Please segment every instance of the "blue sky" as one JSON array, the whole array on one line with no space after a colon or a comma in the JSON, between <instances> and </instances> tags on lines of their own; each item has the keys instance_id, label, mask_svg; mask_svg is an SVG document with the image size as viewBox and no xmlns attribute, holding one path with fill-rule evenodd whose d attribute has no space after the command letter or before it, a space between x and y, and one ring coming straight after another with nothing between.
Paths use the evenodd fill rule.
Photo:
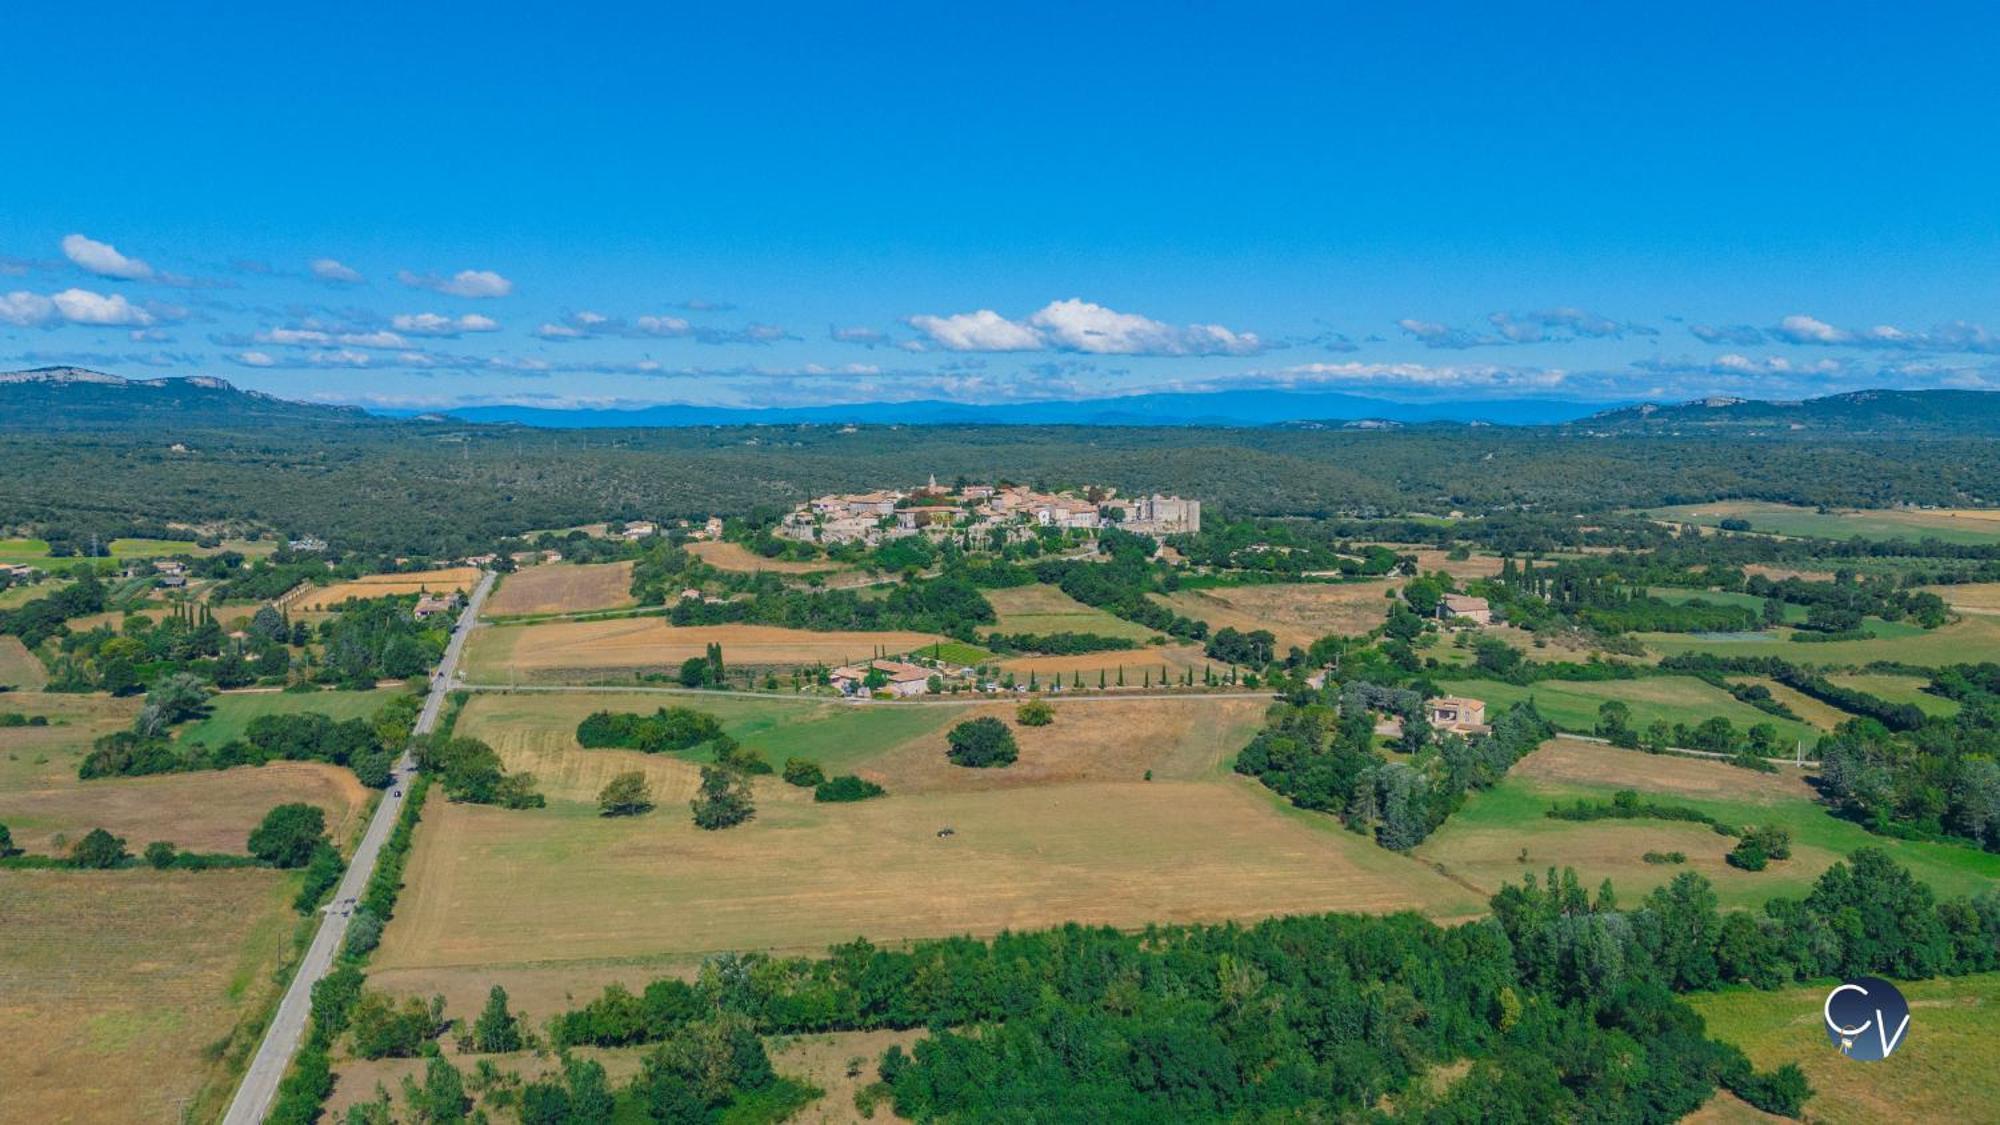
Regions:
<instances>
[{"instance_id":1,"label":"blue sky","mask_svg":"<svg viewBox=\"0 0 2000 1125\"><path fill-rule=\"evenodd\" d=\"M1301 387L1403 398L1793 396L1873 386L2000 386L2000 67L1992 66L2000 12L1980 5L1224 5L709 7L358 3L293 15L268 4L109 4L22 7L7 14L10 103L0 157L0 367L73 362L135 376L206 373L284 395L403 407L501 401L571 405L1085 397L1164 389Z\"/></svg>"}]
</instances>

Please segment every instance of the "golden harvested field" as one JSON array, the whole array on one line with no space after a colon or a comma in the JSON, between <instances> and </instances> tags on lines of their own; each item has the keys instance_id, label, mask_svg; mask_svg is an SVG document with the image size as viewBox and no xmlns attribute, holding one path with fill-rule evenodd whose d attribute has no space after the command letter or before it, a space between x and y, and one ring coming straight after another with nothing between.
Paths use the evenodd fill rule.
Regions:
<instances>
[{"instance_id":1,"label":"golden harvested field","mask_svg":"<svg viewBox=\"0 0 2000 1125\"><path fill-rule=\"evenodd\" d=\"M0 1038L0 1090L5 1090L5 1118L25 1122L177 1122L185 1104L194 1120L219 1119L233 1076L215 1049L229 1040L239 1020L265 1003L273 992L272 971L288 947L297 917L289 906L298 878L269 870L245 869L201 872L14 870L0 876Z\"/></svg>"},{"instance_id":2,"label":"golden harvested field","mask_svg":"<svg viewBox=\"0 0 2000 1125\"><path fill-rule=\"evenodd\" d=\"M1224 772L1224 764L1255 728L1268 701L1246 698L1056 702L1056 721L1047 728L1015 728L1023 757L1008 770L966 771L943 763L944 728L980 713L1011 717L1011 705L850 705L588 693L580 696L480 695L468 707L459 727L493 743L511 768L534 769L552 800L547 810L513 812L433 801L418 833L405 896L370 975L384 986L418 993L444 987L479 994L495 979L542 994L619 975L627 965L683 965L706 951L751 948L811 951L860 934L881 941L1079 922L1113 924L1250 918L1303 911L1416 909L1455 919L1479 912L1479 896L1320 817L1300 815L1254 783ZM687 758L575 748L574 724L594 708L649 709L666 701L713 710L775 764L796 753L885 782L889 796L857 804L824 805L772 775L754 779L755 820L715 834L693 828L686 809L699 769ZM613 772L631 767L650 774L659 808L642 817L610 821L595 815L594 790Z\"/></svg>"},{"instance_id":3,"label":"golden harvested field","mask_svg":"<svg viewBox=\"0 0 2000 1125\"><path fill-rule=\"evenodd\" d=\"M845 569L841 564L825 559L804 562L768 559L735 542L719 541L701 541L688 544L687 550L705 562L721 570L744 572L762 572L785 575L800 575L814 573L831 573Z\"/></svg>"},{"instance_id":4,"label":"golden harvested field","mask_svg":"<svg viewBox=\"0 0 2000 1125\"><path fill-rule=\"evenodd\" d=\"M1383 580L1337 584L1312 583L1259 585L1182 591L1153 597L1180 614L1208 622L1213 630L1229 626L1245 633L1264 628L1276 636L1280 654L1291 646L1305 648L1328 634L1356 635L1382 624L1390 603L1387 592L1401 587L1401 580Z\"/></svg>"},{"instance_id":5,"label":"golden harvested field","mask_svg":"<svg viewBox=\"0 0 2000 1125\"><path fill-rule=\"evenodd\" d=\"M814 950L859 935L882 941L1080 922L1121 925L1242 918L1315 911L1420 909L1459 918L1481 910L1479 897L1334 825L1291 816L1247 780L1088 782L995 790L897 795L852 805L817 805L807 792L766 777L755 782L758 816L745 826L709 834L693 827L680 801L631 820L603 820L593 806L559 802L544 811L518 812L436 802L426 812L400 907L374 963L380 973L563 960L662 957L728 949Z\"/></svg>"},{"instance_id":6,"label":"golden harvested field","mask_svg":"<svg viewBox=\"0 0 2000 1125\"><path fill-rule=\"evenodd\" d=\"M1953 608L1961 612L1982 613L2000 613L2000 583L1972 583L1952 585L1923 587L1926 591L1937 594Z\"/></svg>"},{"instance_id":7,"label":"golden harvested field","mask_svg":"<svg viewBox=\"0 0 2000 1125\"><path fill-rule=\"evenodd\" d=\"M1155 635L1153 630L1077 601L1057 587L1037 583L1023 586L982 591L999 616L995 630L1009 634L1086 633L1144 641Z\"/></svg>"},{"instance_id":8,"label":"golden harvested field","mask_svg":"<svg viewBox=\"0 0 2000 1125\"><path fill-rule=\"evenodd\" d=\"M1012 728L1020 750L1020 759L1004 770L972 770L954 766L943 756L945 730L927 731L863 763L856 772L889 788L892 793L983 791L1075 781L1130 781L1151 771L1156 781L1198 779L1221 775L1228 761L1254 736L1273 700L1259 695L1190 697L1176 700L1094 698L1065 701L1051 698L1055 720L1045 727L1024 727L1014 723L1018 704L1009 702L950 709L949 724L985 716L1001 719Z\"/></svg>"},{"instance_id":9,"label":"golden harvested field","mask_svg":"<svg viewBox=\"0 0 2000 1125\"><path fill-rule=\"evenodd\" d=\"M17 691L38 691L47 683L46 671L39 659L29 652L18 638L11 636L0 636L0 686L10 687ZM6 698L0 696L0 709L5 709Z\"/></svg>"},{"instance_id":10,"label":"golden harvested field","mask_svg":"<svg viewBox=\"0 0 2000 1125\"><path fill-rule=\"evenodd\" d=\"M331 609L350 599L368 599L422 593L444 594L454 591L470 591L479 579L479 569L472 567L454 567L428 571L375 575L307 591L288 607L294 610L316 610Z\"/></svg>"},{"instance_id":11,"label":"golden harvested field","mask_svg":"<svg viewBox=\"0 0 2000 1125\"><path fill-rule=\"evenodd\" d=\"M1763 802L1794 799L1811 800L1814 794L1800 770L1790 768L1770 775L1711 761L1639 753L1571 739L1555 738L1521 759L1508 776L1568 785L1630 787L1681 797L1722 797Z\"/></svg>"},{"instance_id":12,"label":"golden harvested field","mask_svg":"<svg viewBox=\"0 0 2000 1125\"><path fill-rule=\"evenodd\" d=\"M126 839L134 854L150 842L164 840L184 850L242 854L250 831L274 805L307 802L326 810L329 835L345 843L368 799L368 792L347 769L319 763L275 762L265 766L204 773L77 781L73 767L64 777L40 786L0 789L0 823L8 824L17 845L38 853L56 852L98 826Z\"/></svg>"},{"instance_id":13,"label":"golden harvested field","mask_svg":"<svg viewBox=\"0 0 2000 1125\"><path fill-rule=\"evenodd\" d=\"M575 613L619 608L636 604L630 592L633 562L627 561L597 564L546 564L522 569L503 577L483 612L493 616Z\"/></svg>"},{"instance_id":14,"label":"golden harvested field","mask_svg":"<svg viewBox=\"0 0 2000 1125\"><path fill-rule=\"evenodd\" d=\"M725 662L731 667L770 666L786 668L823 663L833 665L871 657L879 648L893 654L911 651L944 638L915 632L816 632L755 625L675 627L659 616L582 622L566 621L483 629L473 634L468 647L468 679L487 683L506 682L510 670L524 681L556 682L610 672L671 670L690 657L702 656L710 642L722 645Z\"/></svg>"},{"instance_id":15,"label":"golden harvested field","mask_svg":"<svg viewBox=\"0 0 2000 1125\"><path fill-rule=\"evenodd\" d=\"M1419 561L1419 568L1422 573L1442 571L1460 580L1489 577L1498 574L1502 565L1502 560L1496 556L1475 554L1465 559L1455 560L1449 558L1449 552L1432 548L1414 549Z\"/></svg>"},{"instance_id":16,"label":"golden harvested field","mask_svg":"<svg viewBox=\"0 0 2000 1125\"><path fill-rule=\"evenodd\" d=\"M1156 686L1165 666L1168 675L1177 676L1185 669L1193 669L1198 684L1203 666L1214 666L1219 674L1227 672L1227 668L1208 660L1201 645L1146 646L1132 650L1056 656L1034 654L1011 657L998 661L995 666L1025 682L1031 671L1044 683L1059 675L1068 683L1081 676L1086 687L1096 687L1098 672L1103 671L1107 684L1116 685L1119 668L1124 668L1126 686L1137 689L1149 673Z\"/></svg>"},{"instance_id":17,"label":"golden harvested field","mask_svg":"<svg viewBox=\"0 0 2000 1125\"><path fill-rule=\"evenodd\" d=\"M1774 699L1784 704L1810 726L1829 731L1852 717L1848 713L1766 677L1732 677L1731 682L1741 684L1757 684L1766 688Z\"/></svg>"}]
</instances>

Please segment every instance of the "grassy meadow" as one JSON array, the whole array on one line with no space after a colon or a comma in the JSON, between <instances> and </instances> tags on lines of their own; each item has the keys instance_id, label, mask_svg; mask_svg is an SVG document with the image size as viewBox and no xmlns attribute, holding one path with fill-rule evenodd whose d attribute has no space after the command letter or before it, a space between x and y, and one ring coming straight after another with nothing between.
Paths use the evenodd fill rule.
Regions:
<instances>
[{"instance_id":1,"label":"grassy meadow","mask_svg":"<svg viewBox=\"0 0 2000 1125\"><path fill-rule=\"evenodd\" d=\"M1056 587L1036 583L1023 586L982 591L995 610L998 618L997 631L1010 634L1086 633L1144 641L1155 635L1153 630L1077 601Z\"/></svg>"},{"instance_id":2,"label":"grassy meadow","mask_svg":"<svg viewBox=\"0 0 2000 1125\"><path fill-rule=\"evenodd\" d=\"M1874 539L1901 538L1915 540L1930 538L1956 544L1983 544L2000 542L2000 510L1968 509L1905 510L1901 509L1817 511L1813 509L1759 501L1725 501L1652 509L1644 513L1653 519L1715 527L1724 518L1745 519L1754 531L1786 536L1839 539L1858 537Z\"/></svg>"},{"instance_id":3,"label":"grassy meadow","mask_svg":"<svg viewBox=\"0 0 2000 1125\"><path fill-rule=\"evenodd\" d=\"M1935 667L1980 658L1979 654L2000 653L2000 617L1967 615L1937 629L1925 630L1912 624L1869 619L1865 624L1871 635L1862 639L1815 643L1790 641L1792 629L1780 628L1757 633L1720 635L1702 634L1638 633L1633 635L1651 652L1663 656L1687 652L1706 652L1724 656L1775 656L1804 665L1861 666L1878 660Z\"/></svg>"},{"instance_id":4,"label":"grassy meadow","mask_svg":"<svg viewBox=\"0 0 2000 1125\"><path fill-rule=\"evenodd\" d=\"M1895 983L1912 1008L1908 1038L1886 1061L1858 1063L1840 1056L1825 1036L1821 1005L1833 981L1773 991L1736 988L1688 996L1688 1001L1704 1018L1711 1036L1739 1046L1760 1070L1794 1062L1804 1071L1816 1094L1805 1105L1805 1120L1836 1125L1875 1125L1884 1121L1989 1121L2000 1104L2000 1069L1991 1065L1993 1031L2000 1026L2000 972L1960 978ZM1699 1117L1713 1122L1733 1119L1718 1113ZM1780 1120L1751 1112L1746 1120Z\"/></svg>"},{"instance_id":5,"label":"grassy meadow","mask_svg":"<svg viewBox=\"0 0 2000 1125\"><path fill-rule=\"evenodd\" d=\"M182 742L219 746L242 736L251 721L260 716L271 714L323 713L336 720L372 717L382 706L406 690L400 686L363 691L324 691L306 692L250 691L222 693L211 698L211 715L181 728L177 738Z\"/></svg>"},{"instance_id":6,"label":"grassy meadow","mask_svg":"<svg viewBox=\"0 0 2000 1125\"><path fill-rule=\"evenodd\" d=\"M1684 870L1696 870L1713 882L1724 906L1755 907L1772 896L1801 897L1821 872L1860 846L1880 847L1943 895L1969 895L2000 879L2000 856L1963 846L1882 838L1826 812L1795 769L1781 766L1777 774L1760 774L1719 762L1659 756L1559 738L1524 758L1497 787L1474 795L1415 854L1488 891L1553 866L1573 866L1588 886L1610 877L1621 896L1635 898ZM1753 874L1729 866L1723 860L1735 842L1702 824L1651 820L1560 821L1544 816L1550 806L1580 798L1606 800L1620 789L1632 789L1663 803L1689 805L1735 825L1776 824L1791 830L1794 856ZM1641 857L1648 851L1684 851L1686 865L1648 865Z\"/></svg>"},{"instance_id":7,"label":"grassy meadow","mask_svg":"<svg viewBox=\"0 0 2000 1125\"><path fill-rule=\"evenodd\" d=\"M1642 730L1655 720L1694 726L1711 717L1726 717L1740 731L1762 721L1776 726L1782 745L1803 739L1809 747L1822 731L1806 723L1772 716L1734 698L1723 690L1690 676L1650 676L1632 680L1592 681L1546 681L1524 686L1489 680L1440 681L1439 687L1449 693L1483 700L1493 709L1532 698L1543 715L1563 730L1590 734L1596 727L1600 705L1613 699L1625 702L1631 710L1633 727Z\"/></svg>"}]
</instances>

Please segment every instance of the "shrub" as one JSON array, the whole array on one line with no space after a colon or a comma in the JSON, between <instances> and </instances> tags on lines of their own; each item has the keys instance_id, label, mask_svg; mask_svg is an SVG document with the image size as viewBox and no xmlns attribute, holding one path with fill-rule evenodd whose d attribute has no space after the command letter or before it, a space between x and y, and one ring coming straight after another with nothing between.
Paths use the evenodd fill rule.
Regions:
<instances>
[{"instance_id":1,"label":"shrub","mask_svg":"<svg viewBox=\"0 0 2000 1125\"><path fill-rule=\"evenodd\" d=\"M1025 702L1016 709L1016 720L1022 726L1039 727L1049 725L1054 720L1054 708L1044 700L1035 699Z\"/></svg>"},{"instance_id":2,"label":"shrub","mask_svg":"<svg viewBox=\"0 0 2000 1125\"><path fill-rule=\"evenodd\" d=\"M156 841L148 844L143 853L146 862L155 869L165 869L173 864L176 856L176 850L173 844L163 841Z\"/></svg>"},{"instance_id":3,"label":"shrub","mask_svg":"<svg viewBox=\"0 0 2000 1125\"><path fill-rule=\"evenodd\" d=\"M1000 720L990 717L982 717L963 722L952 728L947 736L948 745L947 756L954 764L974 768L1004 767L1018 759L1018 747L1012 733Z\"/></svg>"},{"instance_id":4,"label":"shrub","mask_svg":"<svg viewBox=\"0 0 2000 1125\"><path fill-rule=\"evenodd\" d=\"M72 864L78 868L105 869L118 867L128 858L123 837L114 836L102 827L91 830L72 849L70 859Z\"/></svg>"},{"instance_id":5,"label":"shrub","mask_svg":"<svg viewBox=\"0 0 2000 1125\"><path fill-rule=\"evenodd\" d=\"M815 802L838 803L859 801L885 795L887 791L881 786L852 775L842 775L823 782L815 788L814 796Z\"/></svg>"},{"instance_id":6,"label":"shrub","mask_svg":"<svg viewBox=\"0 0 2000 1125\"><path fill-rule=\"evenodd\" d=\"M639 815L653 808L652 792L643 772L634 770L618 773L601 789L598 799L601 815L611 817Z\"/></svg>"},{"instance_id":7,"label":"shrub","mask_svg":"<svg viewBox=\"0 0 2000 1125\"><path fill-rule=\"evenodd\" d=\"M817 763L804 759L795 757L787 759L784 765L782 775L785 781L795 786L809 788L817 786L826 780L823 770Z\"/></svg>"}]
</instances>

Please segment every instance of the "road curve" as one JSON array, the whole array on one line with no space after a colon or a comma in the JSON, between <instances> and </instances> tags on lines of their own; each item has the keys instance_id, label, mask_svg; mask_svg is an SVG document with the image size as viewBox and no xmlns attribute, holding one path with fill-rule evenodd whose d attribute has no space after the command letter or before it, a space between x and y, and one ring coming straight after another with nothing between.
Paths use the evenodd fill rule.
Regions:
<instances>
[{"instance_id":1,"label":"road curve","mask_svg":"<svg viewBox=\"0 0 2000 1125\"><path fill-rule=\"evenodd\" d=\"M223 1120L226 1125L257 1125L265 1119L274 1103L280 1081L304 1037L310 1013L312 986L329 973L349 926L351 910L373 874L381 850L400 815L414 767L407 748L394 767L391 787L385 791L323 918L323 922L298 967ZM413 732L428 733L437 726L467 637L496 578L490 572L481 577L456 624Z\"/></svg>"}]
</instances>

